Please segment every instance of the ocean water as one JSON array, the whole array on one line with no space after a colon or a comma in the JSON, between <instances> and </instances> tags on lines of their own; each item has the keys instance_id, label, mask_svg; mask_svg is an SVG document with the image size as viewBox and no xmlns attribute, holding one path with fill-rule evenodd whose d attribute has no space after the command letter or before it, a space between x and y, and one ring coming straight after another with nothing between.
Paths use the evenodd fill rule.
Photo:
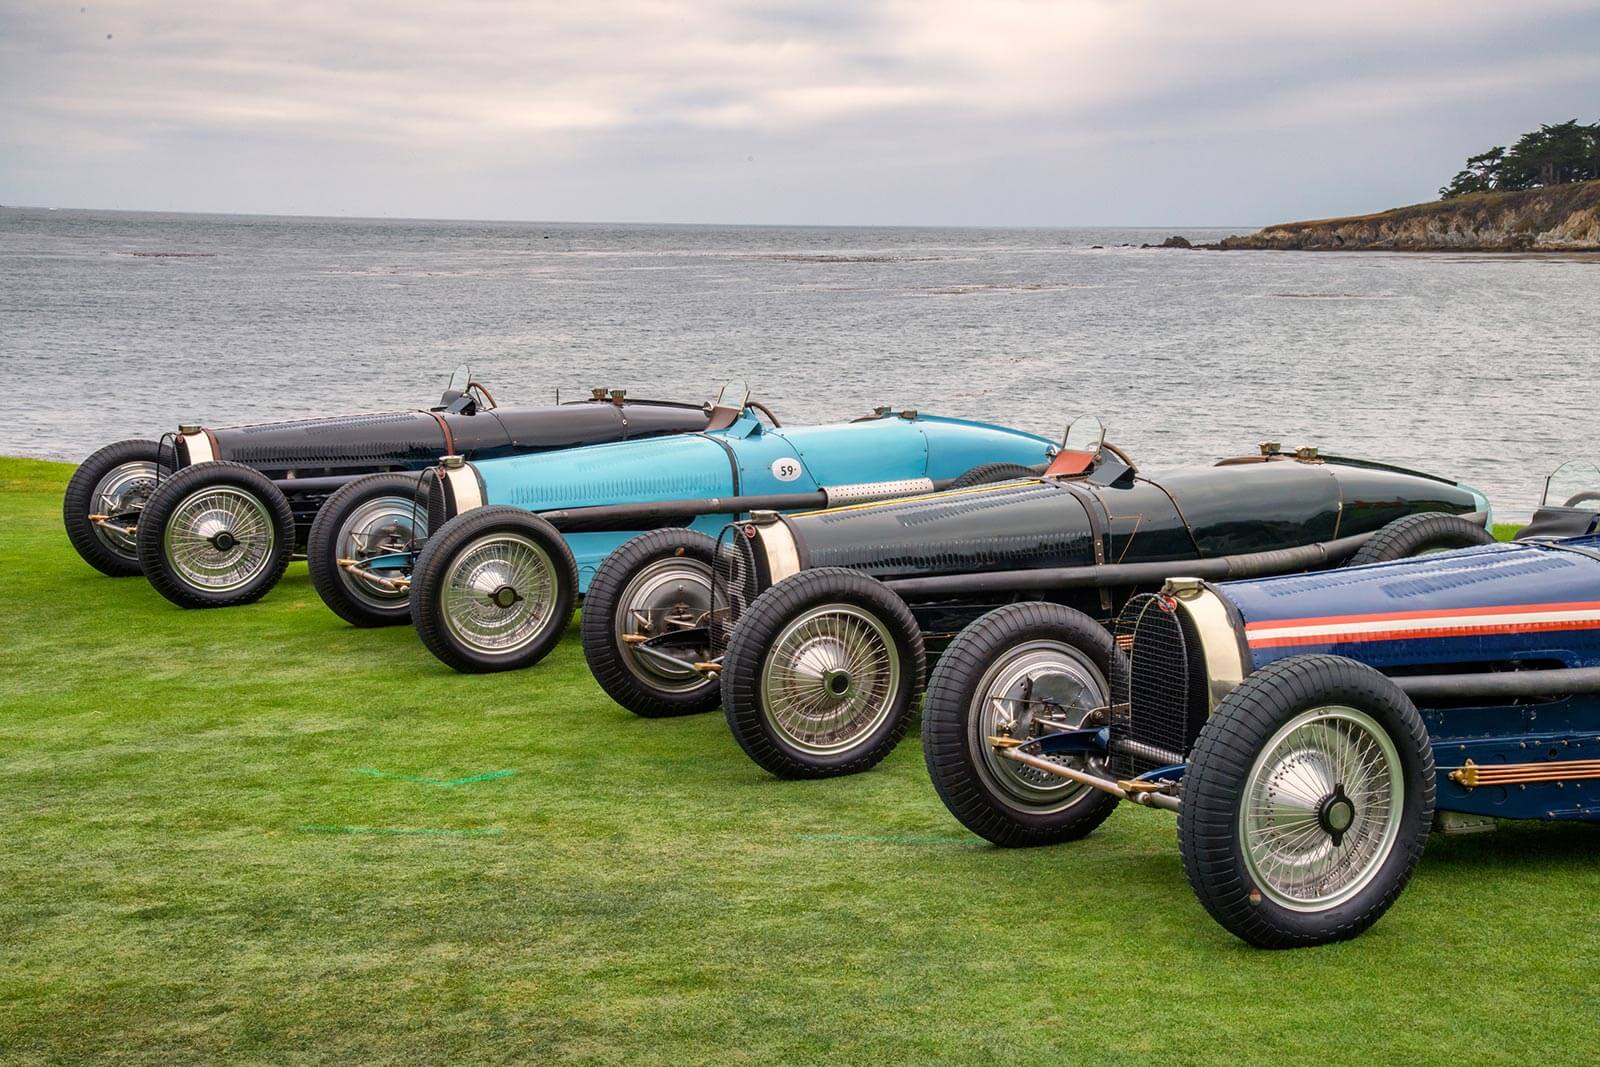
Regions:
<instances>
[{"instance_id":1,"label":"ocean water","mask_svg":"<svg viewBox=\"0 0 1600 1067\"><path fill-rule=\"evenodd\" d=\"M1467 480L1485 490L1505 518L1528 514L1550 469L1567 457L1600 458L1595 407L1600 340L1600 261L1482 256L1179 251L1130 248L1178 232L1198 242L1252 227L1065 230L664 226L283 218L0 209L0 453L76 459L112 439L155 435L187 420L215 424L431 404L453 366L467 361L505 404L581 395L591 386L626 387L632 395L706 400L726 378L741 378L787 422L849 418L885 403L996 421L1054 435L1076 413L1098 414L1112 439L1151 469L1252 451L1262 439L1399 462Z\"/></svg>"}]
</instances>

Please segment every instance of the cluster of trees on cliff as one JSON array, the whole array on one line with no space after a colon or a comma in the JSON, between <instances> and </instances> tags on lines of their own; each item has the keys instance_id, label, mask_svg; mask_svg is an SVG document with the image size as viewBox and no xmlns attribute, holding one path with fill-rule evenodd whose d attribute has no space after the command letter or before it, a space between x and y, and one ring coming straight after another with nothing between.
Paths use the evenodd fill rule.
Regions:
<instances>
[{"instance_id":1,"label":"cluster of trees on cliff","mask_svg":"<svg viewBox=\"0 0 1600 1067\"><path fill-rule=\"evenodd\" d=\"M1495 190L1516 190L1581 181L1600 179L1600 123L1585 125L1572 120L1555 125L1542 125L1538 130L1525 134L1509 148L1498 146L1466 159L1467 166L1439 191L1442 199L1446 199L1468 193Z\"/></svg>"}]
</instances>

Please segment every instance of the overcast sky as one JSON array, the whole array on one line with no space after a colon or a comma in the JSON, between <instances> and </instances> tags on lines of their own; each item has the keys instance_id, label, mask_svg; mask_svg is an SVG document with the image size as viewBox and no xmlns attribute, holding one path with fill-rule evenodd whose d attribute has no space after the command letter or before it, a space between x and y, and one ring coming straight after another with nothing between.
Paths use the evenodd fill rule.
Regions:
<instances>
[{"instance_id":1,"label":"overcast sky","mask_svg":"<svg viewBox=\"0 0 1600 1067\"><path fill-rule=\"evenodd\" d=\"M561 220L1042 225L1240 225L1372 210L1430 198L1467 155L1548 120L1600 120L1600 3L1546 0L1345 0L1341 2L1120 0L831 0L776 2L613 0L538 2L143 0L79 3L0 0L0 203L140 209Z\"/></svg>"}]
</instances>

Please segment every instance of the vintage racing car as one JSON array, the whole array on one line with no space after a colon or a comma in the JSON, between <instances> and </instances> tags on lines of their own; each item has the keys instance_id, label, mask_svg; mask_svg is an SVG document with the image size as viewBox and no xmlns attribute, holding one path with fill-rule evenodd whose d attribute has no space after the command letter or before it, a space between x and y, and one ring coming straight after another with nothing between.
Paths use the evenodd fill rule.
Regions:
<instances>
[{"instance_id":1,"label":"vintage racing car","mask_svg":"<svg viewBox=\"0 0 1600 1067\"><path fill-rule=\"evenodd\" d=\"M161 593L185 607L224 606L256 600L278 580L292 553L302 548L319 507L344 484L372 472L416 472L452 452L478 456L505 455L703 429L709 416L709 405L630 400L620 391L595 390L587 401L511 409L496 407L490 393L463 368L458 369L434 408L217 428L186 425L160 441L126 440L102 448L86 459L70 480L62 508L70 542L88 563L113 577L145 573ZM410 514L376 508L361 518L351 536L379 539L409 537Z\"/></svg>"},{"instance_id":2,"label":"vintage racing car","mask_svg":"<svg viewBox=\"0 0 1600 1067\"><path fill-rule=\"evenodd\" d=\"M1600 474L1587 487L1550 496L1518 540L1325 573L1219 583L1180 577L1126 604L1113 636L1087 617L1058 604L1008 605L979 619L952 642L933 673L924 707L924 756L941 799L969 829L1003 846L1036 845L1075 839L1095 829L1120 799L1176 811L1183 866L1201 903L1228 931L1259 947L1289 947L1352 938L1392 906L1418 862L1432 825L1449 832L1492 827L1493 818L1600 820L1600 513Z\"/></svg>"},{"instance_id":3,"label":"vintage racing car","mask_svg":"<svg viewBox=\"0 0 1600 1067\"><path fill-rule=\"evenodd\" d=\"M910 499L788 516L758 515L730 530L719 547L714 592L723 602L709 622L710 655L702 661L699 707L714 706L717 697L706 676L720 674L720 698L735 738L757 763L781 777L819 777L863 771L884 758L905 732L924 677L926 651L989 609L1014 600L1052 600L1108 625L1127 597L1182 572L1218 578L1278 574L1488 542L1489 505L1481 493L1455 482L1378 463L1319 456L1313 448L1287 453L1269 443L1256 455L1147 475L1105 437L1097 419L1076 419L1045 475ZM695 634L680 632L657 641L662 652L684 646L704 656ZM658 566L662 558L629 553L634 568ZM585 630L607 624L586 610ZM590 654L600 678L605 656ZM612 615L627 619L631 606L623 604ZM648 715L657 708L622 702Z\"/></svg>"},{"instance_id":4,"label":"vintage racing car","mask_svg":"<svg viewBox=\"0 0 1600 1067\"><path fill-rule=\"evenodd\" d=\"M584 613L622 619L621 653L670 701L686 672L697 688L703 679L674 655L640 662L629 636L685 629L703 634L710 601L711 536L733 519L757 509L792 510L904 495L1043 469L1057 448L1048 438L999 426L887 408L847 423L782 427L737 384L720 397L704 432L469 463L453 458L430 470L422 485L429 537L419 553L394 552L338 561L339 570L374 603L378 592L408 593L410 615L425 645L446 663L466 673L522 668L540 660L562 635L579 593L589 591ZM602 582L595 572L613 551L642 531L665 559L694 564L636 573L624 588ZM314 572L325 567L313 535L310 560ZM657 683L651 671L657 662L671 673ZM673 645L676 654L696 659L687 645ZM626 603L620 616L607 605Z\"/></svg>"}]
</instances>

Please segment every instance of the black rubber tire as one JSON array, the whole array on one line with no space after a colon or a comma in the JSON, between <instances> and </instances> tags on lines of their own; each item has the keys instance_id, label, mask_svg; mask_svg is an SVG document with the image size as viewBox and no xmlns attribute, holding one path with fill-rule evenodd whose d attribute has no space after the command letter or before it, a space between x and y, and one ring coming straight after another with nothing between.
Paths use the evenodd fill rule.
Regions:
<instances>
[{"instance_id":1,"label":"black rubber tire","mask_svg":"<svg viewBox=\"0 0 1600 1067\"><path fill-rule=\"evenodd\" d=\"M1358 549L1344 566L1357 566L1409 558L1429 551L1457 549L1495 543L1494 534L1483 526L1457 516L1444 513L1426 512L1406 516L1388 523Z\"/></svg>"},{"instance_id":2,"label":"black rubber tire","mask_svg":"<svg viewBox=\"0 0 1600 1067\"><path fill-rule=\"evenodd\" d=\"M923 639L911 611L901 599L876 580L847 568L822 568L801 572L774 585L754 600L736 625L722 662L721 697L731 733L751 759L776 776L787 779L814 779L854 774L870 769L888 755L910 727L914 702L923 688L926 669ZM790 622L809 608L837 602L866 610L887 627L901 662L900 681L884 722L850 748L827 754L809 753L787 742L768 724L759 695L761 670L776 638Z\"/></svg>"},{"instance_id":3,"label":"black rubber tire","mask_svg":"<svg viewBox=\"0 0 1600 1067\"><path fill-rule=\"evenodd\" d=\"M461 673L489 673L526 668L542 660L558 643L571 620L577 597L578 570L569 546L550 523L529 512L511 506L489 506L468 511L449 520L438 530L432 532L414 567L410 596L412 620L426 648L442 661ZM489 654L465 645L451 635L443 620L441 591L444 576L451 562L467 544L483 536L504 532L518 533L531 539L548 555L555 570L556 597L549 623L527 644L509 654Z\"/></svg>"},{"instance_id":4,"label":"black rubber tire","mask_svg":"<svg viewBox=\"0 0 1600 1067\"><path fill-rule=\"evenodd\" d=\"M140 519L137 542L141 567L152 586L166 598L185 608L211 608L241 606L261 599L281 578L295 549L296 533L293 510L282 492L264 474L244 464L217 460L186 467L163 481L146 505ZM193 494L204 489L224 486L243 491L264 505L274 532L273 552L266 566L248 583L236 589L218 593L188 584L172 567L164 552L164 535L175 510Z\"/></svg>"},{"instance_id":5,"label":"black rubber tire","mask_svg":"<svg viewBox=\"0 0 1600 1067\"><path fill-rule=\"evenodd\" d=\"M953 490L1022 479L1039 478L1040 471L1020 464L1010 463L991 463L972 468L956 478L946 489Z\"/></svg>"},{"instance_id":6,"label":"black rubber tire","mask_svg":"<svg viewBox=\"0 0 1600 1067\"><path fill-rule=\"evenodd\" d=\"M170 473L173 456L170 447L166 451L163 463L163 451L157 442L143 439L128 439L105 446L92 454L81 463L70 478L63 500L63 522L71 544L83 560L102 573L112 577L131 577L142 573L136 550L125 554L103 542L88 519L93 510L91 498L99 481L115 468L126 463L144 461L158 464L163 479Z\"/></svg>"},{"instance_id":7,"label":"black rubber tire","mask_svg":"<svg viewBox=\"0 0 1600 1067\"><path fill-rule=\"evenodd\" d=\"M352 510L371 499L384 496L415 497L420 477L417 473L392 472L368 475L349 482L327 498L318 510L309 530L306 547L308 569L315 589L330 610L355 627L372 628L399 625L410 621L409 597L400 597L392 608L386 610L359 598L351 592L338 565L341 547L336 543L341 527ZM426 507L418 509L419 526L426 527Z\"/></svg>"},{"instance_id":8,"label":"black rubber tire","mask_svg":"<svg viewBox=\"0 0 1600 1067\"><path fill-rule=\"evenodd\" d=\"M1199 735L1184 776L1177 831L1184 870L1201 904L1222 926L1246 942L1262 948L1302 947L1349 939L1365 931L1390 908L1413 874L1428 839L1435 797L1435 770L1427 729L1413 704L1393 682L1370 667L1336 655L1307 655L1278 660L1250 676L1219 703ZM1389 734L1399 756L1405 788L1401 824L1390 852L1371 882L1349 900L1318 913L1287 909L1255 891L1237 834L1239 810L1249 772L1268 740L1295 715L1323 704L1341 704L1367 713Z\"/></svg>"},{"instance_id":9,"label":"black rubber tire","mask_svg":"<svg viewBox=\"0 0 1600 1067\"><path fill-rule=\"evenodd\" d=\"M1007 605L985 614L964 629L945 651L931 675L923 708L922 735L924 758L936 792L960 822L975 833L1002 847L1029 847L1050 845L1082 838L1102 824L1119 803L1116 796L1087 787L1072 804L1056 812L1032 811L1006 796L981 774L968 730L977 688L987 670L1005 650L1027 641L1051 640L1074 646L1099 670L1109 704L1117 650L1109 632L1087 615L1064 606L1035 602Z\"/></svg>"},{"instance_id":10,"label":"black rubber tire","mask_svg":"<svg viewBox=\"0 0 1600 1067\"><path fill-rule=\"evenodd\" d=\"M703 685L687 691L664 689L633 669L615 638L615 618L623 593L644 568L665 559L678 558L702 565L709 576L716 549L715 539L690 529L672 528L646 532L620 546L600 565L586 592L580 626L584 656L594 678L604 691L621 706L642 717L657 718L695 714L715 710L721 699L719 682L715 676L708 677Z\"/></svg>"}]
</instances>

